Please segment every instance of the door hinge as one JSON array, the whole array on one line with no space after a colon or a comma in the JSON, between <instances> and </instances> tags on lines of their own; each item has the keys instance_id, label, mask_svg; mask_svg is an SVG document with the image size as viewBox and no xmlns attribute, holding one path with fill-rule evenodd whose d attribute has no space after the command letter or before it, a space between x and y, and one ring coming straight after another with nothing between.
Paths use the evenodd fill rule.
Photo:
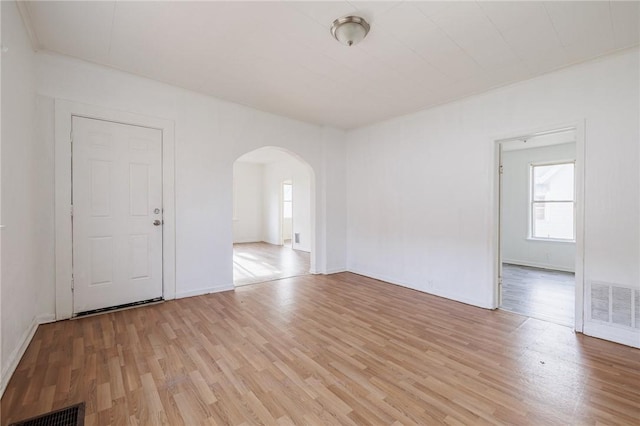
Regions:
<instances>
[{"instance_id":1,"label":"door hinge","mask_svg":"<svg viewBox=\"0 0 640 426\"><path fill-rule=\"evenodd\" d=\"M73 205L71 205L70 208L70 216L73 217Z\"/></svg>"},{"instance_id":2,"label":"door hinge","mask_svg":"<svg viewBox=\"0 0 640 426\"><path fill-rule=\"evenodd\" d=\"M503 174L503 165L500 165L499 168L499 174Z\"/></svg>"},{"instance_id":3,"label":"door hinge","mask_svg":"<svg viewBox=\"0 0 640 426\"><path fill-rule=\"evenodd\" d=\"M500 277L499 276L498 281L499 286L502 286L503 284L503 279L504 278Z\"/></svg>"},{"instance_id":4,"label":"door hinge","mask_svg":"<svg viewBox=\"0 0 640 426\"><path fill-rule=\"evenodd\" d=\"M71 289L73 293L74 291L74 278L72 274L71 283Z\"/></svg>"},{"instance_id":5,"label":"door hinge","mask_svg":"<svg viewBox=\"0 0 640 426\"><path fill-rule=\"evenodd\" d=\"M72 145L73 141L73 131L71 131L70 134L70 142Z\"/></svg>"}]
</instances>

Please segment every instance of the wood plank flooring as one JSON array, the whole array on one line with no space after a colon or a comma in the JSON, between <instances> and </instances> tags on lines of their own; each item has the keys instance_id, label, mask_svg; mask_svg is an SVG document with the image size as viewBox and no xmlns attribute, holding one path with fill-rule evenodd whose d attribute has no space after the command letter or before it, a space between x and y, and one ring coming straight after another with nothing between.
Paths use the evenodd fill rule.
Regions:
<instances>
[{"instance_id":1,"label":"wood plank flooring","mask_svg":"<svg viewBox=\"0 0 640 426\"><path fill-rule=\"evenodd\" d=\"M502 308L520 314L557 323L568 326L574 326L575 302L575 274L571 273L509 264L503 264Z\"/></svg>"},{"instance_id":2,"label":"wood plank flooring","mask_svg":"<svg viewBox=\"0 0 640 426\"><path fill-rule=\"evenodd\" d=\"M234 253L233 257L234 269L234 286L239 286L278 279L309 274L310 267L310 253L292 249L290 239L287 244L280 246L263 242L251 243L240 243L234 244Z\"/></svg>"},{"instance_id":3,"label":"wood plank flooring","mask_svg":"<svg viewBox=\"0 0 640 426\"><path fill-rule=\"evenodd\" d=\"M640 350L576 334L566 327L505 312L484 310L349 273L326 276L309 275L238 288L231 292L200 296L86 318L43 325L38 330L1 400L1 425L86 400L86 425L197 425L201 424L238 425L342 424L347 425L522 424L637 424L640 407Z\"/></svg>"}]
</instances>

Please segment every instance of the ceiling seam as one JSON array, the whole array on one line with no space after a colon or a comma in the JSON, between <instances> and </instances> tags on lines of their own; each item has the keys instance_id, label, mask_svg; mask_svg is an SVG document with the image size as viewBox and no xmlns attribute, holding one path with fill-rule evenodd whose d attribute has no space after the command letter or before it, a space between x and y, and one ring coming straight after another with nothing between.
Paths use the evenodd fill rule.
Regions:
<instances>
[{"instance_id":1,"label":"ceiling seam","mask_svg":"<svg viewBox=\"0 0 640 426\"><path fill-rule=\"evenodd\" d=\"M434 63L433 63L427 58L423 55L409 46L403 41L399 39L394 35L393 37L398 41L404 45L422 59L428 64L430 65L437 71L444 76L447 75L441 67ZM417 11L419 13L427 20L433 24L435 28L439 31L446 37L459 47L444 30L443 30L427 15L423 12L420 8L414 7ZM464 50L462 51L469 56Z\"/></svg>"},{"instance_id":2,"label":"ceiling seam","mask_svg":"<svg viewBox=\"0 0 640 426\"><path fill-rule=\"evenodd\" d=\"M446 76L442 69L428 59L419 52L409 45L403 40L396 36L395 34L391 33L390 36L397 42L405 47L412 52L417 56L423 61L430 66L437 72L443 76ZM433 23L433 21L427 16L418 8L411 5L414 9L426 19ZM438 26L437 29L442 31ZM447 37L449 36L443 32ZM393 6L396 7L397 5Z\"/></svg>"},{"instance_id":3,"label":"ceiling seam","mask_svg":"<svg viewBox=\"0 0 640 426\"><path fill-rule=\"evenodd\" d=\"M608 4L609 20L609 21L611 28L613 39L614 47L618 46L617 45L617 37L614 23L612 9L612 5L611 0L609 0Z\"/></svg>"},{"instance_id":4,"label":"ceiling seam","mask_svg":"<svg viewBox=\"0 0 640 426\"><path fill-rule=\"evenodd\" d=\"M542 6L544 11L548 19L561 46L567 58L569 57L568 51L556 27L555 23L554 23L548 10L545 3L543 1Z\"/></svg>"},{"instance_id":5,"label":"ceiling seam","mask_svg":"<svg viewBox=\"0 0 640 426\"><path fill-rule=\"evenodd\" d=\"M113 37L115 22L117 3L115 0L113 6L112 19L109 38L109 45L107 53L107 57L111 59L111 53Z\"/></svg>"},{"instance_id":6,"label":"ceiling seam","mask_svg":"<svg viewBox=\"0 0 640 426\"><path fill-rule=\"evenodd\" d=\"M473 56L468 53L466 49L459 45L459 43L455 40L435 21L429 16L424 13L420 8L415 8L429 21L457 47L478 66L481 70L488 71L485 67L480 64ZM457 81L462 81L467 78L462 79ZM438 68L441 72L443 71Z\"/></svg>"},{"instance_id":7,"label":"ceiling seam","mask_svg":"<svg viewBox=\"0 0 640 426\"><path fill-rule=\"evenodd\" d=\"M487 13L482 6L481 2L478 2L478 5L483 13L487 19L492 25L497 32L508 47L512 54L519 59L524 66L528 68L524 60L517 52L514 48L508 41L500 29Z\"/></svg>"},{"instance_id":8,"label":"ceiling seam","mask_svg":"<svg viewBox=\"0 0 640 426\"><path fill-rule=\"evenodd\" d=\"M25 28L29 38L32 49L37 52L42 49L40 42L34 27L31 15L28 9L28 3L21 1L16 1L15 3L17 7L19 13L21 17Z\"/></svg>"}]
</instances>

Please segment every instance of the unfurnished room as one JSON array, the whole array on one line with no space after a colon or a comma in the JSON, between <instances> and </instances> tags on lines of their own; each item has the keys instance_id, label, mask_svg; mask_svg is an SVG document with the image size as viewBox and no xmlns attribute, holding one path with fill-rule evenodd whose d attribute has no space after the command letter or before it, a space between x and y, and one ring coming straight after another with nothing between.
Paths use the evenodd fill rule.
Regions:
<instances>
[{"instance_id":1,"label":"unfurnished room","mask_svg":"<svg viewBox=\"0 0 640 426\"><path fill-rule=\"evenodd\" d=\"M640 425L640 1L90 1L0 1L0 426L61 425L627 425Z\"/></svg>"}]
</instances>

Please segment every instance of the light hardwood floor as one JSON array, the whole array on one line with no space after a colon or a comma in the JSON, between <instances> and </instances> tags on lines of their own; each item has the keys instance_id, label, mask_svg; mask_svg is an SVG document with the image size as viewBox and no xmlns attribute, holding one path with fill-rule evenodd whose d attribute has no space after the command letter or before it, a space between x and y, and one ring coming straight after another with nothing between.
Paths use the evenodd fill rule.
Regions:
<instances>
[{"instance_id":1,"label":"light hardwood floor","mask_svg":"<svg viewBox=\"0 0 640 426\"><path fill-rule=\"evenodd\" d=\"M503 264L502 308L520 314L557 323L568 326L574 326L575 300L575 277L573 273L507 264Z\"/></svg>"},{"instance_id":2,"label":"light hardwood floor","mask_svg":"<svg viewBox=\"0 0 640 426\"><path fill-rule=\"evenodd\" d=\"M640 407L640 350L576 334L566 327L505 312L484 310L348 273L325 276L311 275L243 287L230 292L200 296L86 318L43 325L38 330L1 401L2 424L86 400L87 425L300 424L396 425L471 424L637 424Z\"/></svg>"},{"instance_id":3,"label":"light hardwood floor","mask_svg":"<svg viewBox=\"0 0 640 426\"><path fill-rule=\"evenodd\" d=\"M288 240L288 244L281 246L270 244L263 242L234 244L234 254L233 258L234 268L234 286L240 286L289 277L304 275L308 274L310 269L310 253L291 249L291 240Z\"/></svg>"}]
</instances>

